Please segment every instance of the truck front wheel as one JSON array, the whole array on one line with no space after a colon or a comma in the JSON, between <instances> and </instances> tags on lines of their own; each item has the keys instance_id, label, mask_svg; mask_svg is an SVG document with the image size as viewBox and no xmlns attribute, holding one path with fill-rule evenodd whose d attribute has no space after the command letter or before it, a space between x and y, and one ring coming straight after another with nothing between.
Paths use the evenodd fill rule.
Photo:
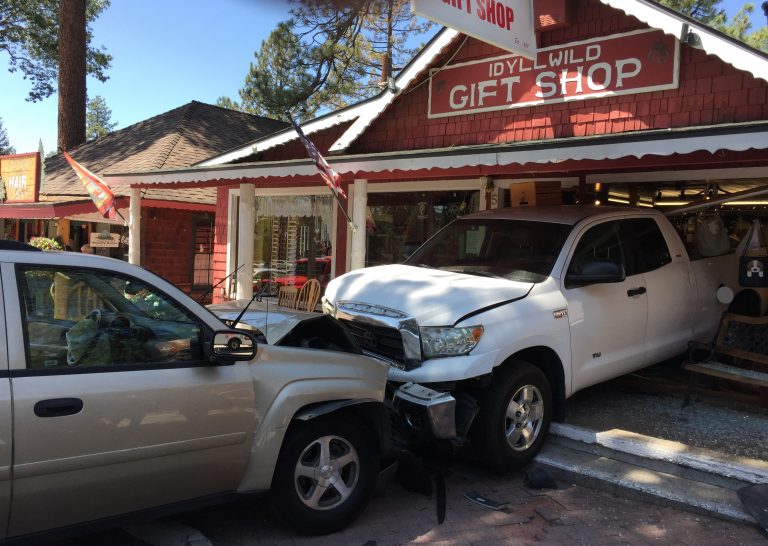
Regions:
<instances>
[{"instance_id":1,"label":"truck front wheel","mask_svg":"<svg viewBox=\"0 0 768 546\"><path fill-rule=\"evenodd\" d=\"M473 444L478 447L477 453L497 470L509 470L520 467L529 462L539 451L550 425L552 413L552 397L549 382L543 371L530 363L522 361L511 361L495 373L491 385L481 396L479 413L474 422L472 436Z\"/></svg>"}]
</instances>

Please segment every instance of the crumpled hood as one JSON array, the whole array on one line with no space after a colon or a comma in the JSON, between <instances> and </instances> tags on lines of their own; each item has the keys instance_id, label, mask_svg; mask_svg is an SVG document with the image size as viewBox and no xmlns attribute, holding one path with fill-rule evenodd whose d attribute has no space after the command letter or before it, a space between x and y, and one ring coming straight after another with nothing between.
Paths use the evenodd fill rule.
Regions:
<instances>
[{"instance_id":1,"label":"crumpled hood","mask_svg":"<svg viewBox=\"0 0 768 546\"><path fill-rule=\"evenodd\" d=\"M261 330L264 334L269 344L273 344L279 340L303 320L318 316L318 313L310 313L278 306L267 298L261 302L253 302L240 320L243 323L248 324ZM221 319L228 319L233 320L238 317L248 300L239 300L208 305L208 309Z\"/></svg>"},{"instance_id":2,"label":"crumpled hood","mask_svg":"<svg viewBox=\"0 0 768 546\"><path fill-rule=\"evenodd\" d=\"M348 273L331 281L325 291L325 298L334 305L340 301L350 301L376 305L404 312L414 317L420 325L444 326L453 324L462 317L474 311L506 301L523 298L528 294L533 284L397 264L365 268Z\"/></svg>"}]
</instances>

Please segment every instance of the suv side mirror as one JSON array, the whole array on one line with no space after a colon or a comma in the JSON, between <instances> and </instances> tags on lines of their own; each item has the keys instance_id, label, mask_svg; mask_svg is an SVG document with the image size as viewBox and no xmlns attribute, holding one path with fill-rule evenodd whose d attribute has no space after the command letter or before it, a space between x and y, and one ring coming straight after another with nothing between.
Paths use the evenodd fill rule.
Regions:
<instances>
[{"instance_id":1,"label":"suv side mirror","mask_svg":"<svg viewBox=\"0 0 768 546\"><path fill-rule=\"evenodd\" d=\"M622 265L612 260L602 259L588 259L583 263L580 274L568 273L565 280L567 287L575 287L600 283L615 283L625 281L626 275Z\"/></svg>"},{"instance_id":2,"label":"suv side mirror","mask_svg":"<svg viewBox=\"0 0 768 546\"><path fill-rule=\"evenodd\" d=\"M250 334L231 330L221 330L214 333L210 356L214 360L230 363L237 361L251 360L256 356L256 342Z\"/></svg>"}]
</instances>

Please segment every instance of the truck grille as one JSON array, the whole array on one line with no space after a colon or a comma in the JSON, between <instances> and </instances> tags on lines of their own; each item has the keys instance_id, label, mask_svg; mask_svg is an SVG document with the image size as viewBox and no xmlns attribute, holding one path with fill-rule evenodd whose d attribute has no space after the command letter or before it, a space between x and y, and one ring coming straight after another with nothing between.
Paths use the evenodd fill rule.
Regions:
<instances>
[{"instance_id":1,"label":"truck grille","mask_svg":"<svg viewBox=\"0 0 768 546\"><path fill-rule=\"evenodd\" d=\"M379 326L348 320L342 319L342 321L348 328L360 345L363 351L381 357L394 363L400 367L405 367L406 363L401 333L397 329L383 326Z\"/></svg>"}]
</instances>

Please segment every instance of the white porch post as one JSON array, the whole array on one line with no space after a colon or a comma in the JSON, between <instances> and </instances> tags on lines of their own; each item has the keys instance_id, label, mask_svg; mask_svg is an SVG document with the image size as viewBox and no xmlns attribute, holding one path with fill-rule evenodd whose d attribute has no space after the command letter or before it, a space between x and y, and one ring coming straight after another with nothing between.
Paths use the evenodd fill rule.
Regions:
<instances>
[{"instance_id":1,"label":"white porch post","mask_svg":"<svg viewBox=\"0 0 768 546\"><path fill-rule=\"evenodd\" d=\"M129 250L128 255L129 259L129 263L139 265L141 261L141 190L137 188L130 188L129 222Z\"/></svg>"},{"instance_id":2,"label":"white porch post","mask_svg":"<svg viewBox=\"0 0 768 546\"><path fill-rule=\"evenodd\" d=\"M254 228L256 216L255 185L245 183L240 185L239 215L238 230L238 257L236 267L243 266L237 273L236 277L237 281L236 298L250 300L253 295L253 268L254 246Z\"/></svg>"},{"instance_id":3,"label":"white porch post","mask_svg":"<svg viewBox=\"0 0 768 546\"><path fill-rule=\"evenodd\" d=\"M367 202L367 180L361 179L355 179L354 184L352 216L352 220L357 229L351 234L351 253L350 270L353 270L365 267L366 220Z\"/></svg>"}]
</instances>

